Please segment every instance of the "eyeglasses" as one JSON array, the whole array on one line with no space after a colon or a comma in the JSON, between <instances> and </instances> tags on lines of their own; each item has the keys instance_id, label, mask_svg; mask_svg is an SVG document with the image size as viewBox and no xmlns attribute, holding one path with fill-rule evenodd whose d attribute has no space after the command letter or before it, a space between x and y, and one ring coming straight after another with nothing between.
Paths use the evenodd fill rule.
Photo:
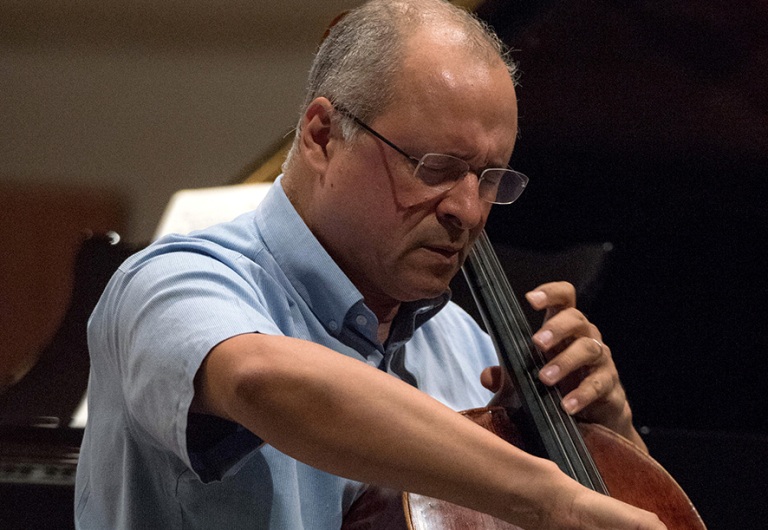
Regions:
<instances>
[{"instance_id":1,"label":"eyeglasses","mask_svg":"<svg viewBox=\"0 0 768 530\"><path fill-rule=\"evenodd\" d=\"M427 153L419 159L407 153L392 142L373 129L342 106L336 105L335 108L342 114L351 119L359 126L408 159L415 167L413 176L434 191L436 195L452 190L472 169L466 161L451 155L436 153ZM486 168L478 176L479 195L481 199L494 204L511 204L521 196L530 179L525 175L509 168Z\"/></svg>"}]
</instances>

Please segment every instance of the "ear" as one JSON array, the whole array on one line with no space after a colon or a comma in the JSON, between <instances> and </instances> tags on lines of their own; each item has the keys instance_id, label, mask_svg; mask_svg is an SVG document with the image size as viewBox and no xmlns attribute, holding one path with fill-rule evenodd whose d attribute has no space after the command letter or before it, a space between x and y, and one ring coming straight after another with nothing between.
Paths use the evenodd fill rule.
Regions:
<instances>
[{"instance_id":1,"label":"ear","mask_svg":"<svg viewBox=\"0 0 768 530\"><path fill-rule=\"evenodd\" d=\"M333 107L328 98L320 97L312 101L307 108L302 119L301 136L300 135L301 148L305 161L312 169L319 173L324 173L328 165L332 150L329 145L333 142L331 122Z\"/></svg>"}]
</instances>

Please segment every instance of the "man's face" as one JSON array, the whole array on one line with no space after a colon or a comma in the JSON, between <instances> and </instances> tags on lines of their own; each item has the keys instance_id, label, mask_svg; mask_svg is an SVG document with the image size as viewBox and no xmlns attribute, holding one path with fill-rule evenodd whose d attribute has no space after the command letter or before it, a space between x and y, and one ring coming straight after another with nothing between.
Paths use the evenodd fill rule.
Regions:
<instances>
[{"instance_id":1,"label":"man's face","mask_svg":"<svg viewBox=\"0 0 768 530\"><path fill-rule=\"evenodd\" d=\"M409 160L364 130L354 141L334 150L316 204L322 204L314 228L321 241L362 293L371 307L436 296L444 291L466 257L471 245L484 226L491 204L479 199L477 174L486 167L506 167L512 152L517 132L517 109L513 83L501 61L492 68L465 53L461 48L429 35L413 38L394 104L368 125L417 159L427 153L449 154L467 161L473 169L454 189L437 195L413 176L414 166Z\"/></svg>"}]
</instances>

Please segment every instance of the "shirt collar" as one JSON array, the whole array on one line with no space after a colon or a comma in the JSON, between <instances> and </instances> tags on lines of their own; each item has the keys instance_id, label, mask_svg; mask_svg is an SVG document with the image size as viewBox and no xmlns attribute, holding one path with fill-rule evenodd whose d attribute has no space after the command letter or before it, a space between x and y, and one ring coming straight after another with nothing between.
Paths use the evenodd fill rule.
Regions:
<instances>
[{"instance_id":1,"label":"shirt collar","mask_svg":"<svg viewBox=\"0 0 768 530\"><path fill-rule=\"evenodd\" d=\"M437 297L430 299L424 299L411 302L406 302L402 304L395 318L387 345L387 351L394 350L409 340L417 329L441 310L450 301L450 291L448 290Z\"/></svg>"}]
</instances>

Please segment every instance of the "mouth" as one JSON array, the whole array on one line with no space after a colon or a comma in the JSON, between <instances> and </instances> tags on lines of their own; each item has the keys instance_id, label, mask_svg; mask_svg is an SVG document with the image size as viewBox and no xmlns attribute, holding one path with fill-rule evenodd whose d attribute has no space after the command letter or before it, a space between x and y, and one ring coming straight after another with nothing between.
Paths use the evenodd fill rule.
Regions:
<instances>
[{"instance_id":1,"label":"mouth","mask_svg":"<svg viewBox=\"0 0 768 530\"><path fill-rule=\"evenodd\" d=\"M424 248L429 251L437 254L445 258L450 259L460 255L464 247L451 246L447 245L425 245Z\"/></svg>"}]
</instances>

